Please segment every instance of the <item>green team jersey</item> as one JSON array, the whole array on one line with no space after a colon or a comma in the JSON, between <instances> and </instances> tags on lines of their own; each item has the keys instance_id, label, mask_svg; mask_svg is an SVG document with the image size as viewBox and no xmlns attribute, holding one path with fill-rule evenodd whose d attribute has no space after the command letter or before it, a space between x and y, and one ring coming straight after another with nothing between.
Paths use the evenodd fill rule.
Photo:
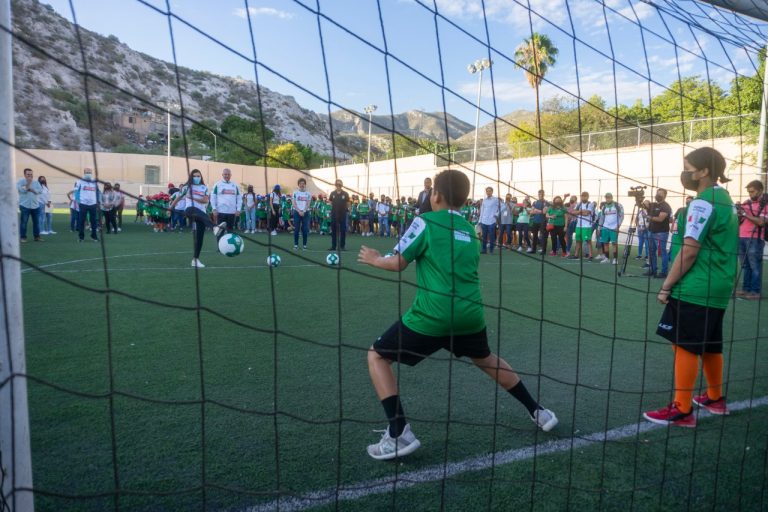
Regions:
<instances>
[{"instance_id":1,"label":"green team jersey","mask_svg":"<svg viewBox=\"0 0 768 512\"><path fill-rule=\"evenodd\" d=\"M547 223L556 226L565 226L565 218L566 210L562 207L558 208L552 207L547 208ZM550 216L554 216L554 218L550 218Z\"/></svg>"},{"instance_id":2,"label":"green team jersey","mask_svg":"<svg viewBox=\"0 0 768 512\"><path fill-rule=\"evenodd\" d=\"M257 201L256 206L256 214L257 218L262 219L266 219L267 215L266 208L266 200L262 199L261 199Z\"/></svg>"},{"instance_id":3,"label":"green team jersey","mask_svg":"<svg viewBox=\"0 0 768 512\"><path fill-rule=\"evenodd\" d=\"M359 207L358 203L352 203L350 212L350 216L352 220L358 220L359 218Z\"/></svg>"},{"instance_id":4,"label":"green team jersey","mask_svg":"<svg viewBox=\"0 0 768 512\"><path fill-rule=\"evenodd\" d=\"M358 207L358 211L360 216L363 217L367 217L369 214L370 209L369 208L368 202L369 201L365 200L359 204Z\"/></svg>"},{"instance_id":5,"label":"green team jersey","mask_svg":"<svg viewBox=\"0 0 768 512\"><path fill-rule=\"evenodd\" d=\"M410 206L407 206L405 214L406 220L411 221L414 217L414 208Z\"/></svg>"},{"instance_id":6,"label":"green team jersey","mask_svg":"<svg viewBox=\"0 0 768 512\"><path fill-rule=\"evenodd\" d=\"M677 229L672 232L672 237L671 246L669 254L669 261L672 262L679 251L682 244L685 231L685 224L687 216L687 205L686 207L680 208L677 214L675 222Z\"/></svg>"},{"instance_id":7,"label":"green team jersey","mask_svg":"<svg viewBox=\"0 0 768 512\"><path fill-rule=\"evenodd\" d=\"M530 211L527 207L521 206L523 207L519 207L518 214L517 222L521 224L528 224L530 221Z\"/></svg>"},{"instance_id":8,"label":"green team jersey","mask_svg":"<svg viewBox=\"0 0 768 512\"><path fill-rule=\"evenodd\" d=\"M417 261L416 272L418 287L413 303L402 319L403 323L412 330L421 334L432 336L460 335L477 333L485 328L484 313L478 273L480 242L476 237L474 227L456 211L443 210L424 213L415 219L395 248L408 262Z\"/></svg>"},{"instance_id":9,"label":"green team jersey","mask_svg":"<svg viewBox=\"0 0 768 512\"><path fill-rule=\"evenodd\" d=\"M292 202L284 198L281 202L281 214L282 218L286 221L290 219L291 217Z\"/></svg>"},{"instance_id":10,"label":"green team jersey","mask_svg":"<svg viewBox=\"0 0 768 512\"><path fill-rule=\"evenodd\" d=\"M331 204L324 201L320 203L318 207L319 215L322 219L330 219L331 209Z\"/></svg>"},{"instance_id":11,"label":"green team jersey","mask_svg":"<svg viewBox=\"0 0 768 512\"><path fill-rule=\"evenodd\" d=\"M461 207L460 212L463 218L469 222L471 219L471 208L469 205L465 205Z\"/></svg>"},{"instance_id":12,"label":"green team jersey","mask_svg":"<svg viewBox=\"0 0 768 512\"><path fill-rule=\"evenodd\" d=\"M678 225L678 237L683 241L688 238L696 240L702 245L693 265L677 284L673 286L671 296L685 302L715 308L726 309L731 297L737 272L738 222L733 201L726 190L716 185L701 192L688 206L686 216ZM682 245L678 244L678 254L686 248Z\"/></svg>"},{"instance_id":13,"label":"green team jersey","mask_svg":"<svg viewBox=\"0 0 768 512\"><path fill-rule=\"evenodd\" d=\"M393 222L397 222L399 219L399 214L400 206L398 205L393 205L390 211L390 220Z\"/></svg>"}]
</instances>

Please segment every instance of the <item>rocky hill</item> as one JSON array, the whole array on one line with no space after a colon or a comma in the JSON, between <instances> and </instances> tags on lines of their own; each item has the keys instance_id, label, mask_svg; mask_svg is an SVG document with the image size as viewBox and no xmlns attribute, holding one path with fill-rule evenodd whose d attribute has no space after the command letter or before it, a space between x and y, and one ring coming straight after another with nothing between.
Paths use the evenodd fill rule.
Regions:
<instances>
[{"instance_id":1,"label":"rocky hill","mask_svg":"<svg viewBox=\"0 0 768 512\"><path fill-rule=\"evenodd\" d=\"M517 126L522 122L535 123L535 112L524 110L517 110L496 120L495 133L493 122L481 126L478 132L478 147L492 147L497 139L499 143L506 143L513 124ZM474 143L474 130L472 130L456 138L455 142L458 147L467 148L471 148Z\"/></svg>"},{"instance_id":2,"label":"rocky hill","mask_svg":"<svg viewBox=\"0 0 768 512\"><path fill-rule=\"evenodd\" d=\"M74 25L46 5L36 0L12 0L13 28L16 35L13 46L15 114L17 144L22 147L80 150L90 150L89 120L83 75L77 72L85 67ZM117 121L121 115L140 111L156 119L159 128L163 123L161 104L178 100L176 68L172 64L133 50L113 36L106 37L81 28L85 66L90 73L105 81L89 79L87 85L96 149L109 151L127 144L141 145L147 142ZM178 76L186 116L198 120L210 119L220 122L231 114L259 120L261 111L266 127L274 132L276 140L300 142L323 154L331 154L330 124L327 115L320 115L299 105L293 97L280 94L263 87L258 91L255 82L179 67ZM442 141L446 139L443 114L412 111L394 116L396 130L411 137ZM367 122L344 111L332 113L337 156L361 151L360 137L367 136ZM470 125L448 115L448 135L456 138L472 129ZM375 116L374 121L387 127L391 121L387 116ZM376 137L375 147L387 146L386 137ZM385 132L374 126L374 135ZM257 92L261 93L261 110L259 106Z\"/></svg>"}]
</instances>

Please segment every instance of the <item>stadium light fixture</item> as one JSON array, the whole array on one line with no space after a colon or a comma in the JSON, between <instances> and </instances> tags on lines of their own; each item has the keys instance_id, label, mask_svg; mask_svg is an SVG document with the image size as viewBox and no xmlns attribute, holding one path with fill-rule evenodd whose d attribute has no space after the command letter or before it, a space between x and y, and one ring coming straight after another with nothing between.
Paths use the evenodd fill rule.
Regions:
<instances>
[{"instance_id":1,"label":"stadium light fixture","mask_svg":"<svg viewBox=\"0 0 768 512\"><path fill-rule=\"evenodd\" d=\"M367 151L366 170L367 174L366 179L366 194L370 192L369 190L370 168L371 149L372 121L372 115L377 109L376 105L371 104L364 108L365 113L368 114L369 125L368 128L368 140Z\"/></svg>"},{"instance_id":2,"label":"stadium light fixture","mask_svg":"<svg viewBox=\"0 0 768 512\"><path fill-rule=\"evenodd\" d=\"M474 195L476 170L479 126L480 107L483 71L490 68L492 64L492 62L489 58L475 60L477 61L468 65L467 69L470 74L478 73L477 103L474 144L473 155L473 174L471 194L472 198Z\"/></svg>"},{"instance_id":3,"label":"stadium light fixture","mask_svg":"<svg viewBox=\"0 0 768 512\"><path fill-rule=\"evenodd\" d=\"M215 133L211 130L210 129L206 129L214 138L214 161L216 162L218 161L217 154L217 137Z\"/></svg>"}]
</instances>

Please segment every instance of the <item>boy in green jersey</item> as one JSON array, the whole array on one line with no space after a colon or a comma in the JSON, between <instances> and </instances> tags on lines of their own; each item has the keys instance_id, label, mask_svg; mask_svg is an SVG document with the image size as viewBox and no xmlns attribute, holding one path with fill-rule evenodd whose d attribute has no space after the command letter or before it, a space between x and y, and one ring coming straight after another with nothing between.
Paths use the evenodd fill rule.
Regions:
<instances>
[{"instance_id":1,"label":"boy in green jersey","mask_svg":"<svg viewBox=\"0 0 768 512\"><path fill-rule=\"evenodd\" d=\"M384 257L374 249L362 245L357 261L385 270L400 272L415 260L418 289L413 303L404 316L379 337L368 352L368 367L377 395L383 406L389 425L381 440L367 449L370 456L380 461L410 454L420 446L406 419L401 403L396 379L391 365L396 362L412 366L441 349L449 350L457 357L468 356L480 368L526 407L533 422L547 432L559 422L553 412L539 406L507 362L491 352L488 345L478 271L480 242L475 235L473 226L458 213L469 192L469 180L460 170L444 170L436 176L430 198L432 209L416 218L395 247L395 256Z\"/></svg>"},{"instance_id":2,"label":"boy in green jersey","mask_svg":"<svg viewBox=\"0 0 768 512\"><path fill-rule=\"evenodd\" d=\"M698 192L696 198L688 205L686 218L679 225L674 244L677 252L656 298L665 307L656 332L674 345L674 397L672 403L660 409L643 413L646 419L655 423L693 428L697 422L693 410L694 404L718 415L728 414L725 398L722 393L723 364L723 317L732 295L737 269L738 222L733 203L727 191L717 184L730 181L724 174L726 163L722 155L712 148L704 147L693 151L685 157L681 182L684 188ZM707 392L693 397L699 370L699 358L702 363L707 385Z\"/></svg>"},{"instance_id":3,"label":"boy in green jersey","mask_svg":"<svg viewBox=\"0 0 768 512\"><path fill-rule=\"evenodd\" d=\"M261 232L266 229L267 209L267 201L265 196L259 195L257 198L256 208L257 226L256 232Z\"/></svg>"}]
</instances>

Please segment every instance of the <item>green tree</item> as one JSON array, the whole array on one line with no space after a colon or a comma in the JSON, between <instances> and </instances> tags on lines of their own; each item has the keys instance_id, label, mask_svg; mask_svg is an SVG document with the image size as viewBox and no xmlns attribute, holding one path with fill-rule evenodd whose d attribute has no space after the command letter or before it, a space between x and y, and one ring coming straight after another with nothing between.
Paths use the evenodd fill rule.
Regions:
<instances>
[{"instance_id":1,"label":"green tree","mask_svg":"<svg viewBox=\"0 0 768 512\"><path fill-rule=\"evenodd\" d=\"M269 148L267 152L267 167L290 168L299 170L306 168L306 163L302 152L292 143L285 143Z\"/></svg>"},{"instance_id":2,"label":"green tree","mask_svg":"<svg viewBox=\"0 0 768 512\"><path fill-rule=\"evenodd\" d=\"M263 165L266 154L265 142L270 142L274 136L272 131L262 126L260 122L234 115L230 115L222 122L220 130L222 137L219 141L219 161L248 165Z\"/></svg>"},{"instance_id":3,"label":"green tree","mask_svg":"<svg viewBox=\"0 0 768 512\"><path fill-rule=\"evenodd\" d=\"M721 87L712 81L703 79L698 76L692 76L683 78L672 83L669 88L651 100L651 109L660 122L671 121L677 121L711 117L725 114L727 106L725 93Z\"/></svg>"},{"instance_id":4,"label":"green tree","mask_svg":"<svg viewBox=\"0 0 768 512\"><path fill-rule=\"evenodd\" d=\"M540 118L541 114L540 110L539 89L544 78L550 67L554 66L558 50L551 41L548 36L534 32L530 38L524 39L522 43L516 49L514 56L515 63L523 69L528 82L535 92L536 120L534 134L540 135L539 130Z\"/></svg>"}]
</instances>

